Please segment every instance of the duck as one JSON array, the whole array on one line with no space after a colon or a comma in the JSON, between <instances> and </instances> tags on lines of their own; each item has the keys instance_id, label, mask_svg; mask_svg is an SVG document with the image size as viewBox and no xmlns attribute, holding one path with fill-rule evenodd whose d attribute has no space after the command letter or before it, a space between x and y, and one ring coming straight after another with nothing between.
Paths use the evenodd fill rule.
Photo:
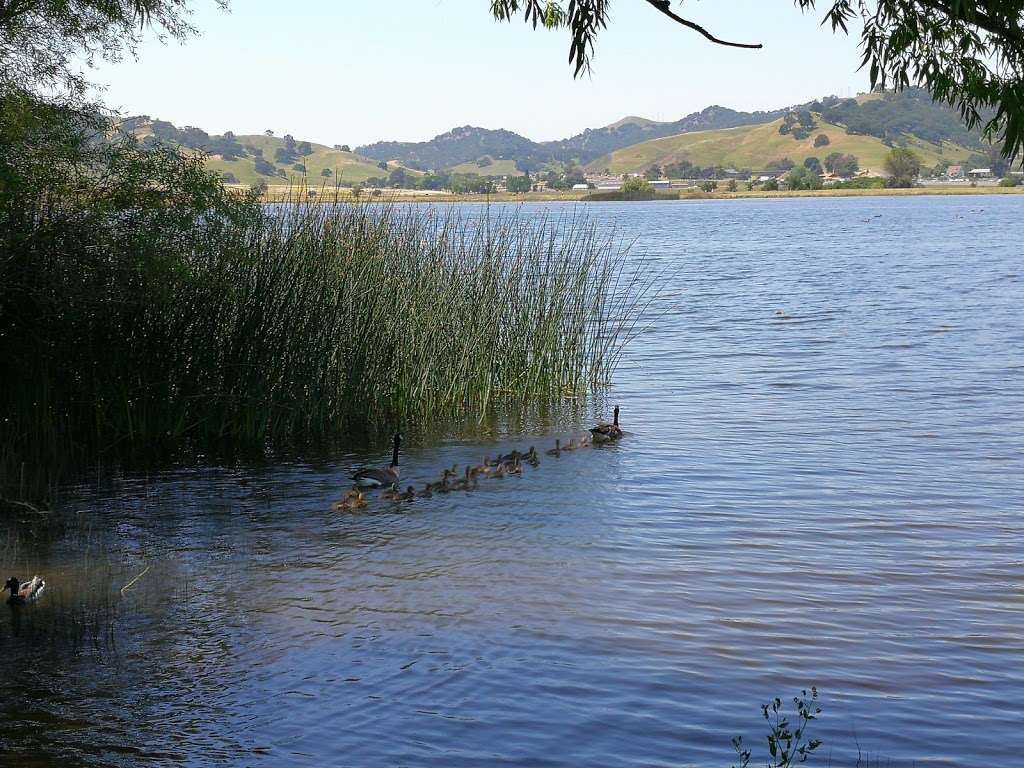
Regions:
<instances>
[{"instance_id":1,"label":"duck","mask_svg":"<svg viewBox=\"0 0 1024 768\"><path fill-rule=\"evenodd\" d=\"M10 594L6 601L9 606L21 606L31 602L35 602L41 595L45 588L46 583L40 576L36 575L30 581L22 583L15 577L11 577L4 583L4 590L9 590Z\"/></svg>"},{"instance_id":2,"label":"duck","mask_svg":"<svg viewBox=\"0 0 1024 768\"><path fill-rule=\"evenodd\" d=\"M560 441L557 438L555 442L555 447L546 451L547 455L558 457L560 455L561 451Z\"/></svg>"},{"instance_id":3,"label":"duck","mask_svg":"<svg viewBox=\"0 0 1024 768\"><path fill-rule=\"evenodd\" d=\"M619 426L619 415L620 409L618 405L614 409L614 417L613 424L601 423L590 429L593 443L604 443L613 441L622 437L623 432Z\"/></svg>"},{"instance_id":4,"label":"duck","mask_svg":"<svg viewBox=\"0 0 1024 768\"><path fill-rule=\"evenodd\" d=\"M400 477L399 464L399 450L402 437L400 433L395 433L393 440L393 454L392 461L389 467L381 468L361 468L354 473L352 478L356 487L363 488L377 488L396 485Z\"/></svg>"}]
</instances>

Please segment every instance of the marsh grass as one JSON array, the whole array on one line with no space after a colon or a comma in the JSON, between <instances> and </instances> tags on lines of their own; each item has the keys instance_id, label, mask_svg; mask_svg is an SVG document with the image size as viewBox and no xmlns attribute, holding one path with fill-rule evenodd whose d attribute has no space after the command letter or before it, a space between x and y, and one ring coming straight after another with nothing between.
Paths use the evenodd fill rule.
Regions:
<instances>
[{"instance_id":1,"label":"marsh grass","mask_svg":"<svg viewBox=\"0 0 1024 768\"><path fill-rule=\"evenodd\" d=\"M193 225L181 242L162 236L158 250L108 254L105 244L62 240L50 256L51 273L33 273L30 259L23 260L33 291L46 297L47 312L10 289L7 310L19 311L17 332L0 337L12 376L0 399L0 497L39 500L78 468L223 447L258 451L328 439L377 437L399 426L408 431L439 420L485 419L497 409L583 398L608 383L626 344L640 330L655 276L627 266L626 249L613 233L601 233L577 212L555 219L487 208L468 215L452 208L313 202L298 192L292 204L268 207L214 226ZM146 244L145 232L130 232L129 242ZM137 226L125 219L119 229Z\"/></svg>"}]
</instances>

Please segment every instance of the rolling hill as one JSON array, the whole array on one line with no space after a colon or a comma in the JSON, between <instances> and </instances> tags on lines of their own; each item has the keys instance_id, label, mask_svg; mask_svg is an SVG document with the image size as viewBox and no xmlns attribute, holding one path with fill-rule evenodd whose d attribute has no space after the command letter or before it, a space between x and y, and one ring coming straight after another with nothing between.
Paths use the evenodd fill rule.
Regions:
<instances>
[{"instance_id":1,"label":"rolling hill","mask_svg":"<svg viewBox=\"0 0 1024 768\"><path fill-rule=\"evenodd\" d=\"M797 139L791 134L780 134L781 119L758 125L706 131L697 131L647 141L618 150L591 161L586 168L597 173L606 169L615 174L641 172L655 164L663 166L685 160L702 167L716 166L758 170L773 160L788 158L797 163L812 155L822 161L831 153L853 154L859 159L861 168L880 172L884 157L892 148L875 136L848 134L845 127L826 122L816 115L816 126L805 139ZM973 154L971 149L946 142L941 144L926 142L911 135L902 135L902 141L918 154L925 166L933 166L941 159L958 162ZM830 139L827 145L814 147L815 137L822 133Z\"/></svg>"},{"instance_id":2,"label":"rolling hill","mask_svg":"<svg viewBox=\"0 0 1024 768\"><path fill-rule=\"evenodd\" d=\"M371 177L381 177L387 175L374 160L352 153L333 149L324 145L310 143L313 152L298 159L306 168L306 177L311 183L362 182ZM226 161L221 155L211 155L207 161L207 167L223 174L230 172L243 184L252 184L261 181L273 184L272 177L258 173L255 168L255 157L249 156ZM284 139L262 135L244 135L236 137L243 146L250 146L263 150L263 156L273 165L284 172L289 181L301 180L302 172L292 168L295 163L278 163L273 160L276 149L285 147ZM324 177L320 174L325 167L331 171L331 177ZM285 178L279 177L278 183L283 183Z\"/></svg>"},{"instance_id":3,"label":"rolling hill","mask_svg":"<svg viewBox=\"0 0 1024 768\"><path fill-rule=\"evenodd\" d=\"M222 135L210 135L195 127L176 128L173 124L145 116L127 117L119 123L121 130L133 134L146 146L164 143L207 153L206 167L221 174L228 182L251 185L262 182L283 184L300 181L304 175L295 165L305 165L307 181L312 184L343 182L365 182L368 178L386 176L388 172L379 167L378 161L347 151L309 142L297 142L289 137L268 136L264 134L238 135L229 132ZM330 170L330 176L321 175L324 168ZM284 150L289 157L283 158L277 154ZM396 163L389 163L389 169L400 166ZM290 142L292 151L287 150Z\"/></svg>"}]
</instances>

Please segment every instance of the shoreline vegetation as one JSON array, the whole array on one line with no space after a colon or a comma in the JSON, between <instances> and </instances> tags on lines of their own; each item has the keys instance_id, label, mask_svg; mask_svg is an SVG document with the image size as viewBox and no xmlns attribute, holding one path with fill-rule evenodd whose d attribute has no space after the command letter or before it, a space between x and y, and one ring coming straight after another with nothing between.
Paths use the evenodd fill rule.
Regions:
<instances>
[{"instance_id":1,"label":"shoreline vegetation","mask_svg":"<svg viewBox=\"0 0 1024 768\"><path fill-rule=\"evenodd\" d=\"M389 433L397 423L411 432L442 419L486 418L498 408L536 408L585 397L607 384L644 311L652 279L626 263L627 250L615 235L603 235L581 214L526 218L511 210L474 215L394 206L387 201L315 205L303 196L276 210L212 189L196 208L179 199L141 208L130 195L112 209L75 198L48 200L13 238L0 296L7 333L2 335L9 384L0 400L0 507L50 503L59 485L98 465L110 467L212 452L265 452ZM199 180L220 186L194 164Z\"/></svg>"},{"instance_id":2,"label":"shoreline vegetation","mask_svg":"<svg viewBox=\"0 0 1024 768\"><path fill-rule=\"evenodd\" d=\"M658 190L654 197L632 198L620 192L574 191L550 191L519 193L463 194L395 189L363 190L359 196L344 188L308 186L308 191L314 193L305 199L296 192L296 185L271 185L260 194L260 202L267 203L321 202L330 204L353 202L363 200L408 203L476 203L595 202L769 199L819 197L906 197L936 195L1024 195L1024 185L1016 187L1001 187L997 185L962 186L938 185L907 188L857 188L777 191L747 190L706 192L698 190ZM245 194L250 189L243 185L225 185L228 190Z\"/></svg>"}]
</instances>

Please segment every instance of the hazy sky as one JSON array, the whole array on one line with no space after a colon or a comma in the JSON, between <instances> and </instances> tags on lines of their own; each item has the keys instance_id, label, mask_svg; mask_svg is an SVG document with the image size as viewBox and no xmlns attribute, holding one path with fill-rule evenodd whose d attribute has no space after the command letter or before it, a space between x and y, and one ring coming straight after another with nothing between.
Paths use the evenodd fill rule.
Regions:
<instances>
[{"instance_id":1,"label":"hazy sky","mask_svg":"<svg viewBox=\"0 0 1024 768\"><path fill-rule=\"evenodd\" d=\"M561 138L632 115L670 121L713 104L746 110L779 108L829 94L852 95L867 88L867 74L858 71L857 41L820 26L821 11L803 17L790 0L707 0L674 5L721 37L766 44L761 52L722 48L667 20L640 0L619 0L611 5L611 25L599 37L592 76L575 81L567 63L568 31L535 31L520 21L501 25L490 17L488 0L234 0L229 13L220 12L210 0L196 0L193 21L201 33L182 44L146 39L137 61L104 66L93 77L107 86L105 102L127 114L145 114L214 132L256 133L268 129L327 144L346 143L354 146L378 140L425 140L460 125L506 128L536 140Z\"/></svg>"}]
</instances>

